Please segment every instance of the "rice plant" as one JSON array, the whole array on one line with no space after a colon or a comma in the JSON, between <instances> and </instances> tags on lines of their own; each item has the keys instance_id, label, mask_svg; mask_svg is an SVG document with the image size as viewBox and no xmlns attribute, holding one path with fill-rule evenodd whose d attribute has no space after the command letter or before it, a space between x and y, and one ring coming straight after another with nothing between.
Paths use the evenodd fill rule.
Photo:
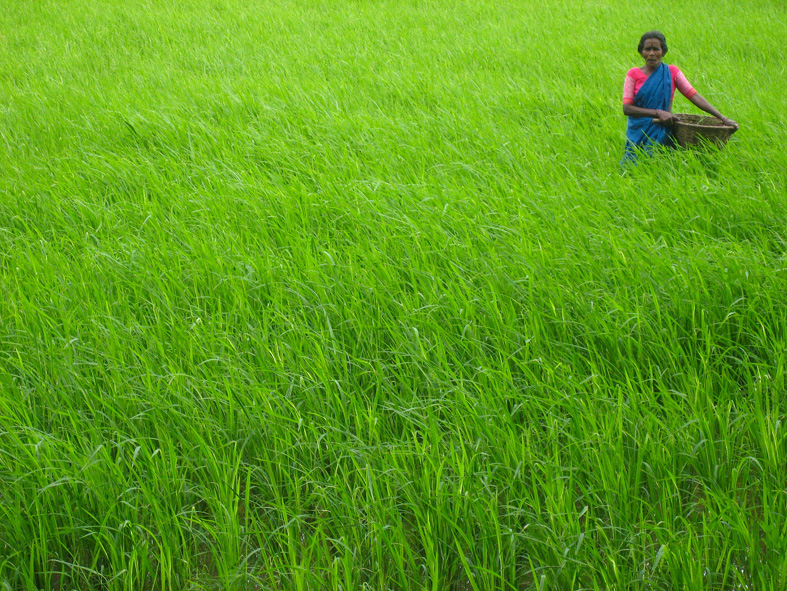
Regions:
<instances>
[{"instance_id":1,"label":"rice plant","mask_svg":"<svg viewBox=\"0 0 787 591\"><path fill-rule=\"evenodd\" d=\"M217 0L202 2L53 0L9 3L0 14L0 556L0 589L15 590L438 590L779 589L787 585L787 440L784 394L787 343L784 127L787 101L773 85L784 77L785 6L772 0L662 3L437 1ZM681 150L646 161L624 176L618 168L625 135L619 96L641 32L658 26L670 40L669 61L742 128L723 150ZM676 111L691 111L688 101L676 98Z\"/></svg>"}]
</instances>

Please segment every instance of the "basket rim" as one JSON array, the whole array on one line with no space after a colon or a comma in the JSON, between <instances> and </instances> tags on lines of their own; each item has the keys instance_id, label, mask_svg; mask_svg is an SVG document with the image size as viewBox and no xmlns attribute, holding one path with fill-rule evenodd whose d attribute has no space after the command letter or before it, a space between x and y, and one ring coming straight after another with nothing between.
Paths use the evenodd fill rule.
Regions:
<instances>
[{"instance_id":1,"label":"basket rim","mask_svg":"<svg viewBox=\"0 0 787 591\"><path fill-rule=\"evenodd\" d=\"M673 124L676 126L689 126L697 128L712 129L718 130L723 129L735 129L732 125L726 125L722 120L717 124L712 124L710 125L681 119L680 117L698 118L700 121L704 121L708 119L715 119L714 117L709 115L705 116L701 115L684 113L675 113L680 118Z\"/></svg>"}]
</instances>

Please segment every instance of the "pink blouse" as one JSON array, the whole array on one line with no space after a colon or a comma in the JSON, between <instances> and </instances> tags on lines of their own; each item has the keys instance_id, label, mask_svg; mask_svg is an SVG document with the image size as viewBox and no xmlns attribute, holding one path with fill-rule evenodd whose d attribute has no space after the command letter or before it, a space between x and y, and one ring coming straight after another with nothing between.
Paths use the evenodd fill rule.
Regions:
<instances>
[{"instance_id":1,"label":"pink blouse","mask_svg":"<svg viewBox=\"0 0 787 591\"><path fill-rule=\"evenodd\" d=\"M632 68L627 73L624 85L623 96L623 104L633 104L635 96L648 77L640 68ZM674 93L676 88L687 98L694 96L697 92L691 85L677 66L673 65L669 65L670 70L672 77L672 92L670 104L674 98Z\"/></svg>"}]
</instances>

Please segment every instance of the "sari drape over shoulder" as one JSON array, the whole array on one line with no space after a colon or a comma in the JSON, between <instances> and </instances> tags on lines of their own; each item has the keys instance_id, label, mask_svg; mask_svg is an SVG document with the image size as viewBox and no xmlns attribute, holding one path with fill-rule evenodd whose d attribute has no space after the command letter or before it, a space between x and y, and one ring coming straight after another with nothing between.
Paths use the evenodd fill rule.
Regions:
<instances>
[{"instance_id":1,"label":"sari drape over shoulder","mask_svg":"<svg viewBox=\"0 0 787 591\"><path fill-rule=\"evenodd\" d=\"M636 163L637 152L642 151L651 155L654 145L661 145L673 147L671 130L667 127L653 122L651 117L633 117L629 116L626 134L627 138L624 157L620 164L628 162ZM650 109L669 111L671 106L672 92L672 76L669 66L663 63L650 75L636 94L634 101L634 106Z\"/></svg>"}]
</instances>

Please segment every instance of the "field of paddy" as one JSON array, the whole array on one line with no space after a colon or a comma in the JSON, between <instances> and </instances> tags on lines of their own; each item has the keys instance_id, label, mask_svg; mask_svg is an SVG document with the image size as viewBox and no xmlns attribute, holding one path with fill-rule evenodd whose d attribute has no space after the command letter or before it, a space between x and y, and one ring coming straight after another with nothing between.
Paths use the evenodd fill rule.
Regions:
<instances>
[{"instance_id":1,"label":"field of paddy","mask_svg":"<svg viewBox=\"0 0 787 591\"><path fill-rule=\"evenodd\" d=\"M0 10L0 591L144 591L219 590L352 591L775 590L787 587L787 207L786 5L783 0L622 2L595 0L140 0L19 0ZM642 32L656 28L667 34L669 62L741 129L723 150L675 150L620 173L625 124L620 102L625 72L643 62L635 48ZM698 112L678 95L675 112Z\"/></svg>"}]
</instances>

